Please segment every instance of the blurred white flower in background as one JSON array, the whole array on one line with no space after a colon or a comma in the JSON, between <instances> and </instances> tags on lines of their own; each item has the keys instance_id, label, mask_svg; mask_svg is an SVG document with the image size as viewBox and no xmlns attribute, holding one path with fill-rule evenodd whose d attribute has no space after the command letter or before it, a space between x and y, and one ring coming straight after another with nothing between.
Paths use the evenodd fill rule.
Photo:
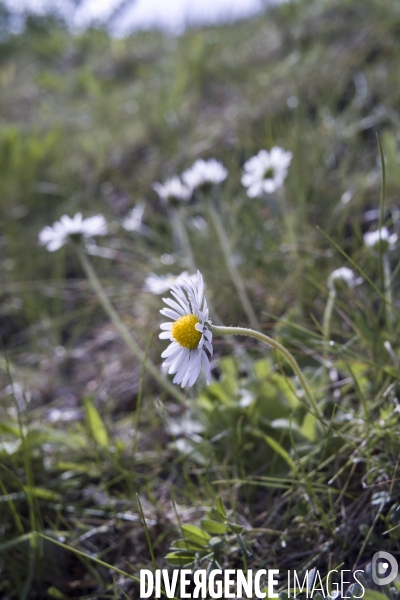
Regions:
<instances>
[{"instance_id":1,"label":"blurred white flower in background","mask_svg":"<svg viewBox=\"0 0 400 600\"><path fill-rule=\"evenodd\" d=\"M346 267L342 267L335 270L329 275L328 282L328 288L332 291L334 291L338 283L343 283L348 286L349 289L353 289L355 286L360 284L364 280L361 278L357 278L351 268Z\"/></svg>"},{"instance_id":2,"label":"blurred white flower in background","mask_svg":"<svg viewBox=\"0 0 400 600\"><path fill-rule=\"evenodd\" d=\"M181 176L182 180L191 191L208 184L213 185L217 185L226 179L228 171L222 164L215 159L210 159L206 161L202 159L198 159L191 167L183 172Z\"/></svg>"},{"instance_id":3,"label":"blurred white flower in background","mask_svg":"<svg viewBox=\"0 0 400 600\"><path fill-rule=\"evenodd\" d=\"M99 235L106 235L108 231L107 223L103 215L98 215L84 219L81 213L76 213L72 219L65 214L51 226L47 226L42 229L39 234L39 244L46 246L46 249L51 252L56 251L72 239L76 239L83 238L85 241Z\"/></svg>"},{"instance_id":4,"label":"blurred white flower in background","mask_svg":"<svg viewBox=\"0 0 400 600\"><path fill-rule=\"evenodd\" d=\"M193 275L189 276L188 272L184 270L180 275L176 276L171 274L168 274L164 276L159 276L151 272L146 278L144 285L142 289L153 294L161 294L167 292L174 285L183 285L185 280L189 279L194 282L197 281L197 275Z\"/></svg>"},{"instance_id":5,"label":"blurred white flower in background","mask_svg":"<svg viewBox=\"0 0 400 600\"><path fill-rule=\"evenodd\" d=\"M390 234L387 228L384 225L380 230L364 233L364 243L370 250L375 251L379 251L379 247L381 246L381 251L384 253L395 248L398 238L397 233Z\"/></svg>"},{"instance_id":6,"label":"blurred white flower in background","mask_svg":"<svg viewBox=\"0 0 400 600\"><path fill-rule=\"evenodd\" d=\"M293 154L279 147L273 147L270 152L263 149L255 156L249 159L244 165L244 173L241 179L243 186L247 187L247 195L251 198L273 193L277 189L282 186L287 175L289 166L292 159Z\"/></svg>"},{"instance_id":7,"label":"blurred white flower in background","mask_svg":"<svg viewBox=\"0 0 400 600\"><path fill-rule=\"evenodd\" d=\"M168 179L162 184L158 182L153 183L152 187L157 193L162 203L165 204L172 201L178 202L183 201L187 201L190 199L191 193L187 186L182 183L181 179L177 176L172 176L174 177Z\"/></svg>"},{"instance_id":8,"label":"blurred white flower in background","mask_svg":"<svg viewBox=\"0 0 400 600\"><path fill-rule=\"evenodd\" d=\"M161 355L164 360L163 366L168 369L168 373L175 374L173 382L179 384L183 387L187 385L192 386L198 378L202 365L205 371L207 383L210 383L211 378L209 358L206 349L212 357L213 352L212 341L212 332L205 327L210 323L207 303L204 297L204 282L201 274L198 270L195 282L184 278L182 286L176 285L172 286L171 293L175 299L163 298L168 307L161 310L161 314L173 320L160 325L162 333L158 336L162 339L168 339L172 342Z\"/></svg>"},{"instance_id":9,"label":"blurred white flower in background","mask_svg":"<svg viewBox=\"0 0 400 600\"><path fill-rule=\"evenodd\" d=\"M126 218L122 222L123 227L128 231L139 231L142 226L142 222L145 206L145 202L138 202L135 206L128 214Z\"/></svg>"}]
</instances>

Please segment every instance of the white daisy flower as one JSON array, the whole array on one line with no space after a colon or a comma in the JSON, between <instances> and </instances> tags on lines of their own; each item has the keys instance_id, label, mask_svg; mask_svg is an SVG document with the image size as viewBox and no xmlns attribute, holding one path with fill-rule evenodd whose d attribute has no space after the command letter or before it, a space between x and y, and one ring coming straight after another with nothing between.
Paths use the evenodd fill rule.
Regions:
<instances>
[{"instance_id":1,"label":"white daisy flower","mask_svg":"<svg viewBox=\"0 0 400 600\"><path fill-rule=\"evenodd\" d=\"M247 195L251 198L273 193L277 189L282 186L287 175L288 169L292 159L292 153L285 150L279 147L273 147L270 152L261 149L258 154L249 159L244 165L244 173L241 179L243 186L247 187Z\"/></svg>"},{"instance_id":2,"label":"white daisy flower","mask_svg":"<svg viewBox=\"0 0 400 600\"><path fill-rule=\"evenodd\" d=\"M170 202L174 202L187 201L190 199L191 193L190 189L182 183L181 179L177 176L172 176L174 177L168 179L162 184L158 182L153 183L152 187L157 193L161 201L164 205Z\"/></svg>"},{"instance_id":3,"label":"white daisy flower","mask_svg":"<svg viewBox=\"0 0 400 600\"><path fill-rule=\"evenodd\" d=\"M393 250L399 237L394 233L390 235L388 230L384 225L380 230L364 233L364 242L368 248L372 251L379 250L379 246L381 245L381 251L386 252L389 250Z\"/></svg>"},{"instance_id":4,"label":"white daisy flower","mask_svg":"<svg viewBox=\"0 0 400 600\"><path fill-rule=\"evenodd\" d=\"M125 218L122 223L123 227L128 231L138 231L142 228L142 224L143 216L145 208L145 202L138 202Z\"/></svg>"},{"instance_id":5,"label":"white daisy flower","mask_svg":"<svg viewBox=\"0 0 400 600\"><path fill-rule=\"evenodd\" d=\"M348 286L349 289L353 289L358 284L362 283L363 279L361 278L356 278L354 272L350 268L346 267L342 267L333 271L330 275L328 279L328 288L332 291L334 291L338 283L341 282Z\"/></svg>"},{"instance_id":6,"label":"white daisy flower","mask_svg":"<svg viewBox=\"0 0 400 600\"><path fill-rule=\"evenodd\" d=\"M142 289L153 294L161 294L166 292L174 285L183 286L186 279L190 279L193 282L197 281L197 275L189 276L188 272L184 270L179 276L168 274L164 276L159 276L151 272L146 278L144 285Z\"/></svg>"},{"instance_id":7,"label":"white daisy flower","mask_svg":"<svg viewBox=\"0 0 400 600\"><path fill-rule=\"evenodd\" d=\"M226 179L228 171L222 164L215 159L210 159L206 161L199 159L188 169L182 173L181 178L188 188L193 191L195 189L208 184L211 185L217 185Z\"/></svg>"},{"instance_id":8,"label":"white daisy flower","mask_svg":"<svg viewBox=\"0 0 400 600\"><path fill-rule=\"evenodd\" d=\"M39 244L44 245L48 251L52 252L57 250L72 239L78 239L82 237L85 240L93 238L95 236L107 234L108 229L106 220L103 215L98 215L84 219L81 213L78 213L72 218L66 215L64 215L51 226L47 226L42 229L39 234Z\"/></svg>"},{"instance_id":9,"label":"white daisy flower","mask_svg":"<svg viewBox=\"0 0 400 600\"><path fill-rule=\"evenodd\" d=\"M171 343L161 356L165 359L163 367L167 368L169 374L175 374L173 383L179 383L183 387L187 385L192 386L198 378L202 365L205 371L207 381L209 385L211 378L209 358L206 349L212 357L213 352L212 341L212 332L205 327L210 323L208 307L204 295L204 285L201 273L197 271L196 282L185 278L183 285L172 285L171 292L175 299L163 298L168 307L161 310L161 314L173 320L173 322L161 323L162 333L158 336L162 339L170 339Z\"/></svg>"}]
</instances>

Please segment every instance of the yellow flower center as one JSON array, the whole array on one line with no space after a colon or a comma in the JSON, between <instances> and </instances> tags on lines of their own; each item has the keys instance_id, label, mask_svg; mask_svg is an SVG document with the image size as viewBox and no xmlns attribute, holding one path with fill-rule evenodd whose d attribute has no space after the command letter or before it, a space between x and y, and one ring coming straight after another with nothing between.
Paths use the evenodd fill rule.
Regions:
<instances>
[{"instance_id":1,"label":"yellow flower center","mask_svg":"<svg viewBox=\"0 0 400 600\"><path fill-rule=\"evenodd\" d=\"M174 339L178 344L186 348L191 349L197 348L201 338L201 333L194 328L196 324L200 323L200 321L196 315L190 314L181 317L173 323L171 332Z\"/></svg>"}]
</instances>

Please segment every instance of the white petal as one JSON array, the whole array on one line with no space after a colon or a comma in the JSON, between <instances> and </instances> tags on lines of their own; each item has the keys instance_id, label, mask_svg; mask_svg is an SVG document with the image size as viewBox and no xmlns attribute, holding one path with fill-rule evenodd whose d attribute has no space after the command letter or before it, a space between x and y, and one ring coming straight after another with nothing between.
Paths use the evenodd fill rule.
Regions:
<instances>
[{"instance_id":1,"label":"white petal","mask_svg":"<svg viewBox=\"0 0 400 600\"><path fill-rule=\"evenodd\" d=\"M175 349L180 348L178 349L182 348L174 341L165 349L161 355L162 358L166 358L174 354Z\"/></svg>"},{"instance_id":2,"label":"white petal","mask_svg":"<svg viewBox=\"0 0 400 600\"><path fill-rule=\"evenodd\" d=\"M213 347L211 343L207 341L204 341L204 346L209 352L212 357L213 354Z\"/></svg>"},{"instance_id":3,"label":"white petal","mask_svg":"<svg viewBox=\"0 0 400 600\"><path fill-rule=\"evenodd\" d=\"M211 342L212 340L212 332L210 330L206 329L204 329L203 332L203 334L207 340L207 341Z\"/></svg>"},{"instance_id":4,"label":"white petal","mask_svg":"<svg viewBox=\"0 0 400 600\"><path fill-rule=\"evenodd\" d=\"M181 306L178 303L171 299L167 298L163 298L163 301L180 315L182 316L186 313L185 312Z\"/></svg>"},{"instance_id":5,"label":"white petal","mask_svg":"<svg viewBox=\"0 0 400 600\"><path fill-rule=\"evenodd\" d=\"M211 380L211 376L210 365L209 360L205 352L202 352L202 356L201 354L202 360L202 364L205 371L206 376L207 384L209 384Z\"/></svg>"},{"instance_id":6,"label":"white petal","mask_svg":"<svg viewBox=\"0 0 400 600\"><path fill-rule=\"evenodd\" d=\"M169 331L164 331L159 334L159 339L172 339L171 334Z\"/></svg>"},{"instance_id":7,"label":"white petal","mask_svg":"<svg viewBox=\"0 0 400 600\"><path fill-rule=\"evenodd\" d=\"M179 319L182 315L179 314L171 309L167 308L165 308L159 311L164 316L168 317L174 320L175 320Z\"/></svg>"}]
</instances>

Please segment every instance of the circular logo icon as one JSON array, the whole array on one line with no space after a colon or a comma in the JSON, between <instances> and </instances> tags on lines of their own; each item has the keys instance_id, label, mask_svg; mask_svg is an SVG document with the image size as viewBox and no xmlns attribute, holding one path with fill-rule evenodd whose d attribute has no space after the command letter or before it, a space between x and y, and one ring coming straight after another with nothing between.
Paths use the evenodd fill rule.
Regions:
<instances>
[{"instance_id":1,"label":"circular logo icon","mask_svg":"<svg viewBox=\"0 0 400 600\"><path fill-rule=\"evenodd\" d=\"M397 576L398 572L398 565L394 556L387 552L383 551L376 552L372 559L372 578L374 583L378 585L387 585L393 582Z\"/></svg>"}]
</instances>

